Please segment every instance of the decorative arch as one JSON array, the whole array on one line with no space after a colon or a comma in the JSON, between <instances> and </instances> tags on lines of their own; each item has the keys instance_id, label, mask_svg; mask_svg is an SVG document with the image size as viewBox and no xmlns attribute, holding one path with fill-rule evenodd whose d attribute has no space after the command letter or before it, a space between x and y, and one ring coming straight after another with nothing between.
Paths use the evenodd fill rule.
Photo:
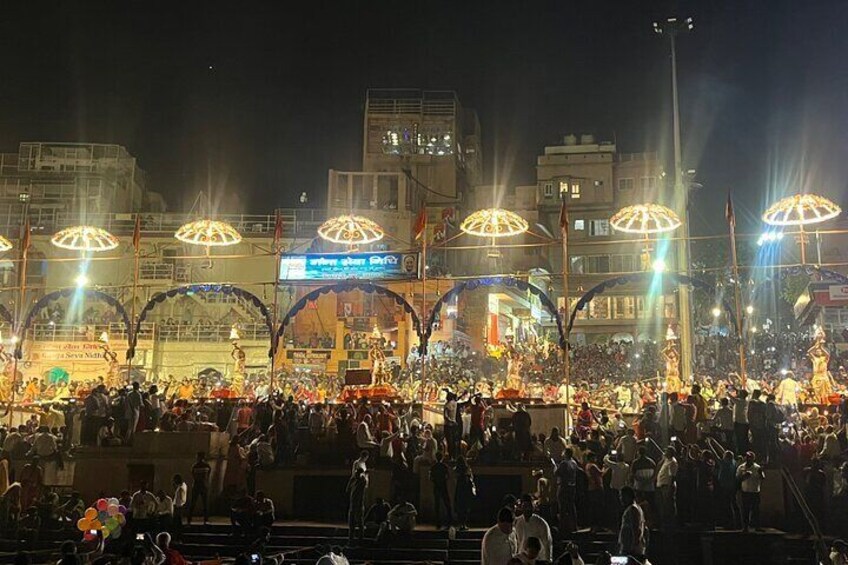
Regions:
<instances>
[{"instance_id":1,"label":"decorative arch","mask_svg":"<svg viewBox=\"0 0 848 565\"><path fill-rule=\"evenodd\" d=\"M757 294L766 284L775 280L782 280L790 276L794 276L803 274L812 278L816 277L820 282L831 281L844 284L848 284L848 276L832 270L812 265L801 265L785 268L776 268L776 272L767 276L755 285L752 292L754 299Z\"/></svg>"},{"instance_id":2,"label":"decorative arch","mask_svg":"<svg viewBox=\"0 0 848 565\"><path fill-rule=\"evenodd\" d=\"M127 354L128 358L133 358L137 342L137 337L142 324L150 313L156 306L169 299L191 293L199 293L203 294L214 293L221 293L227 295L233 295L247 300L259 310L269 331L269 336L274 336L272 314L265 304L254 294L244 289L232 285L212 284L195 284L175 288L155 294L147 303L141 311L135 324ZM268 356L273 357L275 350L275 340L272 338Z\"/></svg>"},{"instance_id":3,"label":"decorative arch","mask_svg":"<svg viewBox=\"0 0 848 565\"><path fill-rule=\"evenodd\" d=\"M9 311L4 305L0 304L0 319L12 325L14 324L14 320L12 315Z\"/></svg>"},{"instance_id":4,"label":"decorative arch","mask_svg":"<svg viewBox=\"0 0 848 565\"><path fill-rule=\"evenodd\" d=\"M566 333L570 334L574 324L578 310L583 310L596 296L604 293L608 290L620 285L643 282L650 283L657 273L649 272L643 272L624 275L603 281L585 293L576 303L570 314ZM715 295L715 289L703 280L676 273L663 273L662 276L667 278L677 285L684 284L703 290L711 295ZM736 328L736 316L733 308L727 300L722 299L722 305L732 326Z\"/></svg>"},{"instance_id":5,"label":"decorative arch","mask_svg":"<svg viewBox=\"0 0 848 565\"><path fill-rule=\"evenodd\" d=\"M421 347L422 353L426 351L429 339L431 337L436 316L446 302L468 290L473 290L481 287L504 286L518 289L522 291L528 291L540 299L543 307L554 317L560 339L559 344L564 350L567 346L567 335L563 330L562 318L557 308L544 291L526 281L509 276L489 277L461 282L443 295L434 305L421 337Z\"/></svg>"},{"instance_id":6,"label":"decorative arch","mask_svg":"<svg viewBox=\"0 0 848 565\"><path fill-rule=\"evenodd\" d=\"M84 289L68 288L49 293L36 302L28 313L22 324L15 330L18 335L23 336L32 324L39 312L45 308L51 303L63 298L69 298L73 295L80 293L87 298L103 301L116 310L121 317L122 322L129 338L131 335L131 325L130 318L123 305L113 296L104 292L92 289ZM16 357L20 359L22 356L22 350L23 340L19 340L15 350Z\"/></svg>"},{"instance_id":7,"label":"decorative arch","mask_svg":"<svg viewBox=\"0 0 848 565\"><path fill-rule=\"evenodd\" d=\"M411 317L415 333L421 337L421 324L417 313L411 304L401 295L385 287L379 286L369 282L353 281L346 281L321 287L314 290L305 295L292 306L283 319L275 335L274 343L276 344L286 328L297 314L306 307L308 303L316 300L322 295L329 293L335 294L357 290L367 293L374 293L392 298L396 304L402 307Z\"/></svg>"}]
</instances>

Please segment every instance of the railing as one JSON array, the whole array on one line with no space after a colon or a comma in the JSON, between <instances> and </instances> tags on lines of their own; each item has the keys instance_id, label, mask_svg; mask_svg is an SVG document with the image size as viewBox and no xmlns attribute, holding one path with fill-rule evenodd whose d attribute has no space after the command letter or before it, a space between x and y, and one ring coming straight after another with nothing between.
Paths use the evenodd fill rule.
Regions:
<instances>
[{"instance_id":1,"label":"railing","mask_svg":"<svg viewBox=\"0 0 848 565\"><path fill-rule=\"evenodd\" d=\"M171 324L163 323L157 327L157 340L161 341L188 342L209 342L218 343L230 341L232 326L228 325L184 324ZM253 340L266 341L270 338L267 325L258 323L238 325L238 332L240 340L248 341Z\"/></svg>"},{"instance_id":2,"label":"railing","mask_svg":"<svg viewBox=\"0 0 848 565\"><path fill-rule=\"evenodd\" d=\"M315 209L286 209L280 211L284 237L312 237L321 223L326 219L326 211ZM273 237L275 228L275 215L228 214L215 216L216 218L230 223L246 237ZM172 234L182 225L197 218L196 214L168 213L141 213L141 233L160 234ZM79 224L81 216L77 213L60 210L41 210L38 214L34 213L29 214L34 233L50 233L66 227ZM121 214L110 213L106 214L87 214L86 223L101 227L117 235L131 235L134 230L136 214L131 213ZM21 225L23 220L19 214L10 214L0 218L0 226L4 231Z\"/></svg>"},{"instance_id":3,"label":"railing","mask_svg":"<svg viewBox=\"0 0 848 565\"><path fill-rule=\"evenodd\" d=\"M59 341L97 341L105 331L110 340L121 340L126 341L127 337L124 325L120 323L96 324L61 324L40 322L33 325L28 331L27 338L42 341L52 342ZM139 334L139 340L153 340L155 325L151 323L142 323Z\"/></svg>"},{"instance_id":4,"label":"railing","mask_svg":"<svg viewBox=\"0 0 848 565\"><path fill-rule=\"evenodd\" d=\"M145 322L141 326L138 340L151 340L175 342L202 342L221 343L230 341L232 326L228 324L182 324L162 322ZM46 342L66 342L97 341L105 331L111 341L126 341L127 336L123 324L119 323L97 324L61 324L41 322L33 325L28 331L27 339ZM237 330L241 340L267 341L269 337L268 327L263 323L237 324Z\"/></svg>"}]
</instances>

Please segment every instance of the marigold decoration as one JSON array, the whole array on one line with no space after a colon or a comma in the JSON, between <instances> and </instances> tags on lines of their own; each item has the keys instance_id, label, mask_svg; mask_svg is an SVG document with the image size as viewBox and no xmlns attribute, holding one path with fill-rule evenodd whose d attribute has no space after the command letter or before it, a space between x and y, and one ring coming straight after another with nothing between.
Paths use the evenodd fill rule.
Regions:
<instances>
[{"instance_id":1,"label":"marigold decoration","mask_svg":"<svg viewBox=\"0 0 848 565\"><path fill-rule=\"evenodd\" d=\"M352 246L369 244L383 239L385 232L377 223L365 217L352 215L343 215L326 220L317 230L320 237L325 240L334 243Z\"/></svg>"},{"instance_id":2,"label":"marigold decoration","mask_svg":"<svg viewBox=\"0 0 848 565\"><path fill-rule=\"evenodd\" d=\"M666 206L655 204L640 204L624 207L610 218L610 224L615 230L628 233L649 234L673 231L683 224L675 212Z\"/></svg>"},{"instance_id":3,"label":"marigold decoration","mask_svg":"<svg viewBox=\"0 0 848 565\"><path fill-rule=\"evenodd\" d=\"M233 226L226 222L206 218L190 222L180 227L175 234L176 239L185 243L210 247L220 247L238 244L242 240L242 236Z\"/></svg>"},{"instance_id":4,"label":"marigold decoration","mask_svg":"<svg viewBox=\"0 0 848 565\"><path fill-rule=\"evenodd\" d=\"M779 226L789 226L796 225L801 226L823 222L834 218L840 215L842 211L838 205L826 198L812 194L798 194L781 199L766 210L762 217L767 224Z\"/></svg>"},{"instance_id":5,"label":"marigold decoration","mask_svg":"<svg viewBox=\"0 0 848 565\"><path fill-rule=\"evenodd\" d=\"M13 246L11 242L5 237L1 235L0 236L0 253L10 250Z\"/></svg>"},{"instance_id":6,"label":"marigold decoration","mask_svg":"<svg viewBox=\"0 0 848 565\"><path fill-rule=\"evenodd\" d=\"M57 247L69 250L87 252L100 252L112 250L118 247L120 241L109 232L101 228L90 226L81 225L71 227L61 230L53 235L51 243Z\"/></svg>"},{"instance_id":7,"label":"marigold decoration","mask_svg":"<svg viewBox=\"0 0 848 565\"><path fill-rule=\"evenodd\" d=\"M498 208L490 208L477 211L468 216L460 225L460 229L467 234L483 237L497 238L514 236L527 232L529 226L526 220L517 214L509 210Z\"/></svg>"}]
</instances>

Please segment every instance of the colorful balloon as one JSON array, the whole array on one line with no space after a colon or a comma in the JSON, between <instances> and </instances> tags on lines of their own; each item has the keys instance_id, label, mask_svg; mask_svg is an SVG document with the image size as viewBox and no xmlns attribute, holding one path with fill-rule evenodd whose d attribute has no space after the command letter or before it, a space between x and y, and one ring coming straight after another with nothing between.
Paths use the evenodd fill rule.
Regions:
<instances>
[{"instance_id":1,"label":"colorful balloon","mask_svg":"<svg viewBox=\"0 0 848 565\"><path fill-rule=\"evenodd\" d=\"M104 511L107 509L108 505L107 501L104 499L98 499L95 506L98 511Z\"/></svg>"},{"instance_id":2,"label":"colorful balloon","mask_svg":"<svg viewBox=\"0 0 848 565\"><path fill-rule=\"evenodd\" d=\"M119 500L116 498L112 497L112 498L107 499L108 504L111 505L116 505L116 507L119 503Z\"/></svg>"},{"instance_id":3,"label":"colorful balloon","mask_svg":"<svg viewBox=\"0 0 848 565\"><path fill-rule=\"evenodd\" d=\"M89 520L85 518L82 518L77 521L77 528L81 531L86 531L91 529L91 525L90 520Z\"/></svg>"},{"instance_id":4,"label":"colorful balloon","mask_svg":"<svg viewBox=\"0 0 848 565\"><path fill-rule=\"evenodd\" d=\"M95 519L90 521L90 529L97 530L101 530L102 528L102 523L97 519Z\"/></svg>"},{"instance_id":5,"label":"colorful balloon","mask_svg":"<svg viewBox=\"0 0 848 565\"><path fill-rule=\"evenodd\" d=\"M127 513L127 509L124 505L120 505L118 506L119 512L123 515L125 515Z\"/></svg>"},{"instance_id":6,"label":"colorful balloon","mask_svg":"<svg viewBox=\"0 0 848 565\"><path fill-rule=\"evenodd\" d=\"M118 526L110 531L110 536L114 538L117 538L121 536L122 530L120 525L118 525Z\"/></svg>"},{"instance_id":7,"label":"colorful balloon","mask_svg":"<svg viewBox=\"0 0 848 565\"><path fill-rule=\"evenodd\" d=\"M119 513L115 517L120 525L124 525L126 523L126 519L124 515Z\"/></svg>"},{"instance_id":8,"label":"colorful balloon","mask_svg":"<svg viewBox=\"0 0 848 565\"><path fill-rule=\"evenodd\" d=\"M97 511L94 507L90 507L85 510L85 511L84 515L86 519L91 520L95 519L97 516Z\"/></svg>"},{"instance_id":9,"label":"colorful balloon","mask_svg":"<svg viewBox=\"0 0 848 565\"><path fill-rule=\"evenodd\" d=\"M118 506L114 504L110 504L107 509L106 513L110 516L114 516L119 513L119 511Z\"/></svg>"}]
</instances>

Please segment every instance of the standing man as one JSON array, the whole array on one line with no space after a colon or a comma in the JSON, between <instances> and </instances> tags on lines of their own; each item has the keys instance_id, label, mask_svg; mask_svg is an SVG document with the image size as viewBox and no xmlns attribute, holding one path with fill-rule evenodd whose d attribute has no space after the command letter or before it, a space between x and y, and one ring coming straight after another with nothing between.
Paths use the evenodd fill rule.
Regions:
<instances>
[{"instance_id":1,"label":"standing man","mask_svg":"<svg viewBox=\"0 0 848 565\"><path fill-rule=\"evenodd\" d=\"M570 447L565 449L563 461L556 468L555 473L558 483L557 499L559 508L560 531L563 533L574 533L577 529L576 498L576 485L578 466L573 457L573 451Z\"/></svg>"},{"instance_id":2,"label":"standing man","mask_svg":"<svg viewBox=\"0 0 848 565\"><path fill-rule=\"evenodd\" d=\"M181 536L183 523L183 517L187 500L187 487L180 474L175 474L172 481L175 489L173 500L173 530L174 538L178 540Z\"/></svg>"},{"instance_id":3,"label":"standing man","mask_svg":"<svg viewBox=\"0 0 848 565\"><path fill-rule=\"evenodd\" d=\"M676 477L678 470L678 463L676 459L676 449L670 445L666 450L660 462L656 480L657 489L659 492L661 521L664 527L671 528L675 527L676 517Z\"/></svg>"},{"instance_id":4,"label":"standing man","mask_svg":"<svg viewBox=\"0 0 848 565\"><path fill-rule=\"evenodd\" d=\"M767 436L766 405L761 399L761 390L757 389L753 391L748 408L748 420L753 450L760 456L761 461L765 461L767 456Z\"/></svg>"},{"instance_id":5,"label":"standing man","mask_svg":"<svg viewBox=\"0 0 848 565\"><path fill-rule=\"evenodd\" d=\"M641 561L646 553L645 523L644 514L640 506L635 503L635 491L628 486L621 488L620 495L621 503L624 509L621 519L621 523L618 540L620 554L631 556Z\"/></svg>"},{"instance_id":6,"label":"standing man","mask_svg":"<svg viewBox=\"0 0 848 565\"><path fill-rule=\"evenodd\" d=\"M534 506L533 497L529 494L525 494L521 496L520 506L521 514L515 518L514 525L514 530L517 547L524 548L527 540L532 537L538 538L541 543L541 549L537 557L538 560L548 561L552 560L552 537L549 525L542 517L534 513Z\"/></svg>"},{"instance_id":7,"label":"standing man","mask_svg":"<svg viewBox=\"0 0 848 565\"><path fill-rule=\"evenodd\" d=\"M515 535L513 531L513 524L514 518L512 510L505 507L500 509L497 518L497 524L489 529L485 534L482 541L481 550L481 565L506 565L517 552L517 547Z\"/></svg>"},{"instance_id":8,"label":"standing man","mask_svg":"<svg viewBox=\"0 0 848 565\"><path fill-rule=\"evenodd\" d=\"M138 382L134 380L131 391L127 394L125 402L125 414L127 421L127 428L125 438L125 443L131 444L139 420L141 408L143 403L143 398L140 391L140 386Z\"/></svg>"},{"instance_id":9,"label":"standing man","mask_svg":"<svg viewBox=\"0 0 848 565\"><path fill-rule=\"evenodd\" d=\"M743 531L747 532L752 527L757 528L759 523L759 515L760 493L762 482L764 478L764 471L755 461L755 456L753 452L748 451L745 456L745 462L738 467L736 475L737 479L741 481L742 515Z\"/></svg>"},{"instance_id":10,"label":"standing man","mask_svg":"<svg viewBox=\"0 0 848 565\"><path fill-rule=\"evenodd\" d=\"M451 503L448 491L448 484L449 470L447 466L443 461L445 455L441 452L436 453L436 462L430 467L429 476L433 485L436 526L437 530L442 528L441 513L441 507L444 506L447 514L447 520L444 527L449 527L452 523L452 510Z\"/></svg>"},{"instance_id":11,"label":"standing man","mask_svg":"<svg viewBox=\"0 0 848 565\"><path fill-rule=\"evenodd\" d=\"M201 500L203 508L204 524L208 524L208 504L209 482L211 471L211 466L205 461L205 452L198 452L195 464L193 465L191 473L193 482L192 489L192 496L188 514L188 524L191 523L195 505L198 499Z\"/></svg>"},{"instance_id":12,"label":"standing man","mask_svg":"<svg viewBox=\"0 0 848 565\"><path fill-rule=\"evenodd\" d=\"M736 398L732 399L733 409L733 424L736 453L742 453L748 451L749 443L748 434L749 430L747 390L740 389Z\"/></svg>"},{"instance_id":13,"label":"standing man","mask_svg":"<svg viewBox=\"0 0 848 565\"><path fill-rule=\"evenodd\" d=\"M454 460L457 454L462 431L461 425L457 420L458 403L456 394L451 391L447 391L446 396L446 400L443 409L444 429L445 439L447 443L449 459Z\"/></svg>"},{"instance_id":14,"label":"standing man","mask_svg":"<svg viewBox=\"0 0 848 565\"><path fill-rule=\"evenodd\" d=\"M352 544L355 532L357 534L357 538L361 543L364 533L364 508L365 494L368 484L367 472L359 468L355 468L353 476L349 480L346 490L349 497L348 526L349 528L349 544Z\"/></svg>"}]
</instances>

